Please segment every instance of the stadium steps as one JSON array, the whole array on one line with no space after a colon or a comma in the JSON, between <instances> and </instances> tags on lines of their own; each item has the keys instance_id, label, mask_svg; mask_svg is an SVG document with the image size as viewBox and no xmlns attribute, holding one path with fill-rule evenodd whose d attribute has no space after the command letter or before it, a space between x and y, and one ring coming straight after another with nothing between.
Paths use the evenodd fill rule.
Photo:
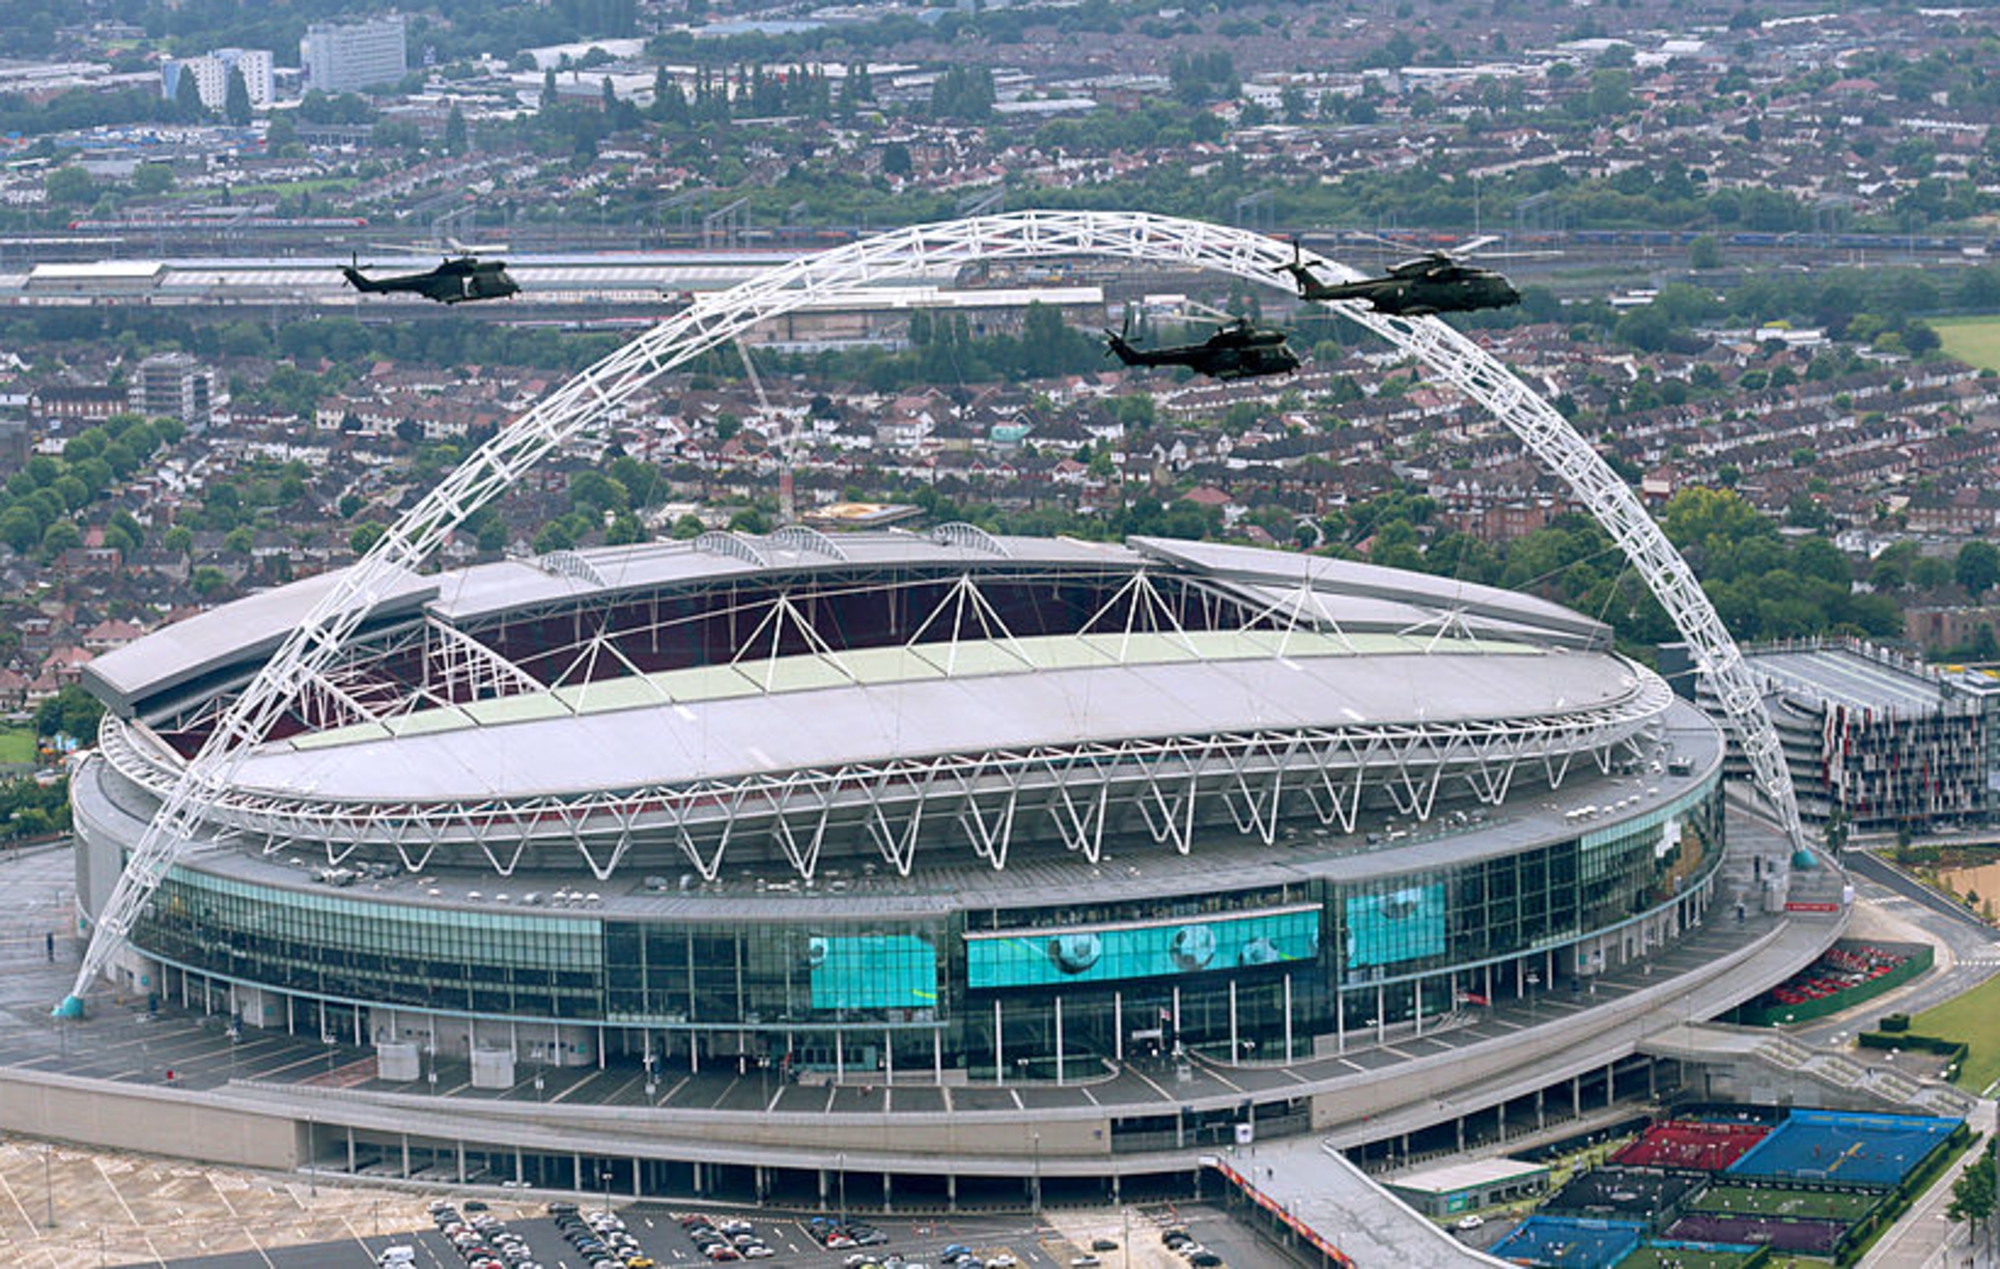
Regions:
<instances>
[{"instance_id":1,"label":"stadium steps","mask_svg":"<svg viewBox=\"0 0 2000 1269\"><path fill-rule=\"evenodd\" d=\"M1787 895L1788 903L1799 904L1834 905L1836 910L1843 902L1848 881L1845 872L1825 864L1823 851L1815 851L1823 856L1821 867L1809 869L1791 868ZM1811 912L1794 909L1795 915L1810 916Z\"/></svg>"},{"instance_id":2,"label":"stadium steps","mask_svg":"<svg viewBox=\"0 0 2000 1269\"><path fill-rule=\"evenodd\" d=\"M1815 1054L1789 1036L1774 1034L1754 1051L1757 1056L1768 1063L1790 1070L1798 1070L1812 1060Z\"/></svg>"},{"instance_id":3,"label":"stadium steps","mask_svg":"<svg viewBox=\"0 0 2000 1269\"><path fill-rule=\"evenodd\" d=\"M1774 1035L1752 1051L1757 1059L1769 1065L1848 1092L1864 1093L1891 1107L1946 1117L1966 1117L1972 1112L1977 1100L1960 1090L1941 1082L1920 1080L1886 1065L1866 1065L1846 1055L1812 1050L1788 1036Z\"/></svg>"}]
</instances>

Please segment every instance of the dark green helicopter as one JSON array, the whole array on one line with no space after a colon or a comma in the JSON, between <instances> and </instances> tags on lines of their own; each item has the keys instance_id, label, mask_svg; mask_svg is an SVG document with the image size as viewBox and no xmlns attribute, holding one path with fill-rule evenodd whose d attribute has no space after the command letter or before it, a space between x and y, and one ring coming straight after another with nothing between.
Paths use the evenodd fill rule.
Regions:
<instances>
[{"instance_id":1,"label":"dark green helicopter","mask_svg":"<svg viewBox=\"0 0 2000 1269\"><path fill-rule=\"evenodd\" d=\"M1288 346L1285 331L1256 327L1246 318L1222 318L1214 333L1200 343L1144 349L1131 345L1130 312L1128 308L1124 332L1106 331L1106 353L1117 357L1126 366L1186 366L1199 373L1224 381L1292 372L1300 366L1300 359Z\"/></svg>"},{"instance_id":2,"label":"dark green helicopter","mask_svg":"<svg viewBox=\"0 0 2000 1269\"><path fill-rule=\"evenodd\" d=\"M469 252L456 255L446 255L438 266L422 272L371 278L363 271L371 266L342 266L341 271L348 282L359 291L370 294L408 292L448 305L466 302L509 297L519 292L519 284L506 273L504 262L482 259Z\"/></svg>"},{"instance_id":3,"label":"dark green helicopter","mask_svg":"<svg viewBox=\"0 0 2000 1269\"><path fill-rule=\"evenodd\" d=\"M1385 275L1350 282L1326 283L1312 272L1313 266L1304 262L1296 240L1294 261L1276 267L1294 278L1301 299L1311 302L1361 300L1378 313L1411 316L1504 307L1518 303L1521 295L1507 279L1495 271L1467 263L1460 256L1493 239L1486 238L1464 245L1457 254L1436 250L1392 266Z\"/></svg>"}]
</instances>

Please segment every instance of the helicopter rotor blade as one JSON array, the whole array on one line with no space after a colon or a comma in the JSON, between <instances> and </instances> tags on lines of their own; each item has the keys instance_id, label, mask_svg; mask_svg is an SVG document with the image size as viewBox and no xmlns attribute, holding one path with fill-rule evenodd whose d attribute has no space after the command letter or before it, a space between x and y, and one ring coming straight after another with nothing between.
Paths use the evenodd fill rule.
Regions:
<instances>
[{"instance_id":1,"label":"helicopter rotor blade","mask_svg":"<svg viewBox=\"0 0 2000 1269\"><path fill-rule=\"evenodd\" d=\"M509 244L467 244L454 237L447 237L445 241L454 253L465 255L507 254L510 250Z\"/></svg>"},{"instance_id":2,"label":"helicopter rotor blade","mask_svg":"<svg viewBox=\"0 0 2000 1269\"><path fill-rule=\"evenodd\" d=\"M1184 301L1179 317L1186 322L1200 322L1219 325L1233 323L1241 320L1238 316L1198 301Z\"/></svg>"}]
</instances>

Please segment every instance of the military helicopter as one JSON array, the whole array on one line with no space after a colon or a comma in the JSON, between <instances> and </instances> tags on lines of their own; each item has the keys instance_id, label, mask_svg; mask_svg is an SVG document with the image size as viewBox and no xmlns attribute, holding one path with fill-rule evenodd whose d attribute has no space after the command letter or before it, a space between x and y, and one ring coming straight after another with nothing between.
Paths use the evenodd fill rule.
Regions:
<instances>
[{"instance_id":1,"label":"military helicopter","mask_svg":"<svg viewBox=\"0 0 2000 1269\"><path fill-rule=\"evenodd\" d=\"M446 254L439 265L427 271L376 278L368 277L364 270L375 266L359 266L358 262L340 268L346 280L360 292L371 293L411 292L448 305L465 302L509 297L519 292L519 284L506 273L504 262L494 260L482 260L471 250L453 242L454 254Z\"/></svg>"},{"instance_id":2,"label":"military helicopter","mask_svg":"<svg viewBox=\"0 0 2000 1269\"><path fill-rule=\"evenodd\" d=\"M1294 278L1300 298L1309 302L1360 300L1378 313L1411 316L1504 307L1520 302L1520 293L1498 272L1467 263L1463 257L1494 239L1489 237L1462 244L1456 252L1435 250L1391 266L1385 275L1338 283L1325 283L1312 272L1314 266L1304 263L1298 242L1294 240L1294 261L1276 267Z\"/></svg>"},{"instance_id":3,"label":"military helicopter","mask_svg":"<svg viewBox=\"0 0 2000 1269\"><path fill-rule=\"evenodd\" d=\"M1184 366L1222 381L1289 373L1300 367L1300 359L1287 345L1285 331L1256 327L1246 318L1221 316L1216 330L1204 342L1150 349L1135 348L1130 342L1130 311L1128 307L1124 332L1106 331L1106 354L1115 356L1126 366Z\"/></svg>"}]
</instances>

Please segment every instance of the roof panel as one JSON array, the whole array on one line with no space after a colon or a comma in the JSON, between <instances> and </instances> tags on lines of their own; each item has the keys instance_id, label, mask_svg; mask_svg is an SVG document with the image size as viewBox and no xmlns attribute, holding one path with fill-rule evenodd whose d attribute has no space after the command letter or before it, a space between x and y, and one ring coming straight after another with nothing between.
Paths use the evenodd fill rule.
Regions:
<instances>
[{"instance_id":1,"label":"roof panel","mask_svg":"<svg viewBox=\"0 0 2000 1269\"><path fill-rule=\"evenodd\" d=\"M572 717L572 711L566 704L550 693L532 693L472 702L461 707L464 713L482 727L499 724L556 718Z\"/></svg>"},{"instance_id":2,"label":"roof panel","mask_svg":"<svg viewBox=\"0 0 2000 1269\"><path fill-rule=\"evenodd\" d=\"M83 670L92 691L120 714L129 716L136 704L203 675L236 667L244 677L255 671L333 588L346 570L338 570L255 594L166 627L89 662ZM436 579L406 572L386 586L368 621L413 612L437 593Z\"/></svg>"},{"instance_id":3,"label":"roof panel","mask_svg":"<svg viewBox=\"0 0 2000 1269\"><path fill-rule=\"evenodd\" d=\"M264 750L247 759L237 777L244 786L312 790L324 797L436 799L613 788L935 754L1247 729L1521 717L1618 701L1637 691L1642 671L1611 654L1554 652L1503 657L1459 652L1389 657L1329 656L1055 669L996 678L947 678L799 691L767 696L744 685L744 696L598 714L582 719L556 717L343 746L337 751Z\"/></svg>"}]
</instances>

